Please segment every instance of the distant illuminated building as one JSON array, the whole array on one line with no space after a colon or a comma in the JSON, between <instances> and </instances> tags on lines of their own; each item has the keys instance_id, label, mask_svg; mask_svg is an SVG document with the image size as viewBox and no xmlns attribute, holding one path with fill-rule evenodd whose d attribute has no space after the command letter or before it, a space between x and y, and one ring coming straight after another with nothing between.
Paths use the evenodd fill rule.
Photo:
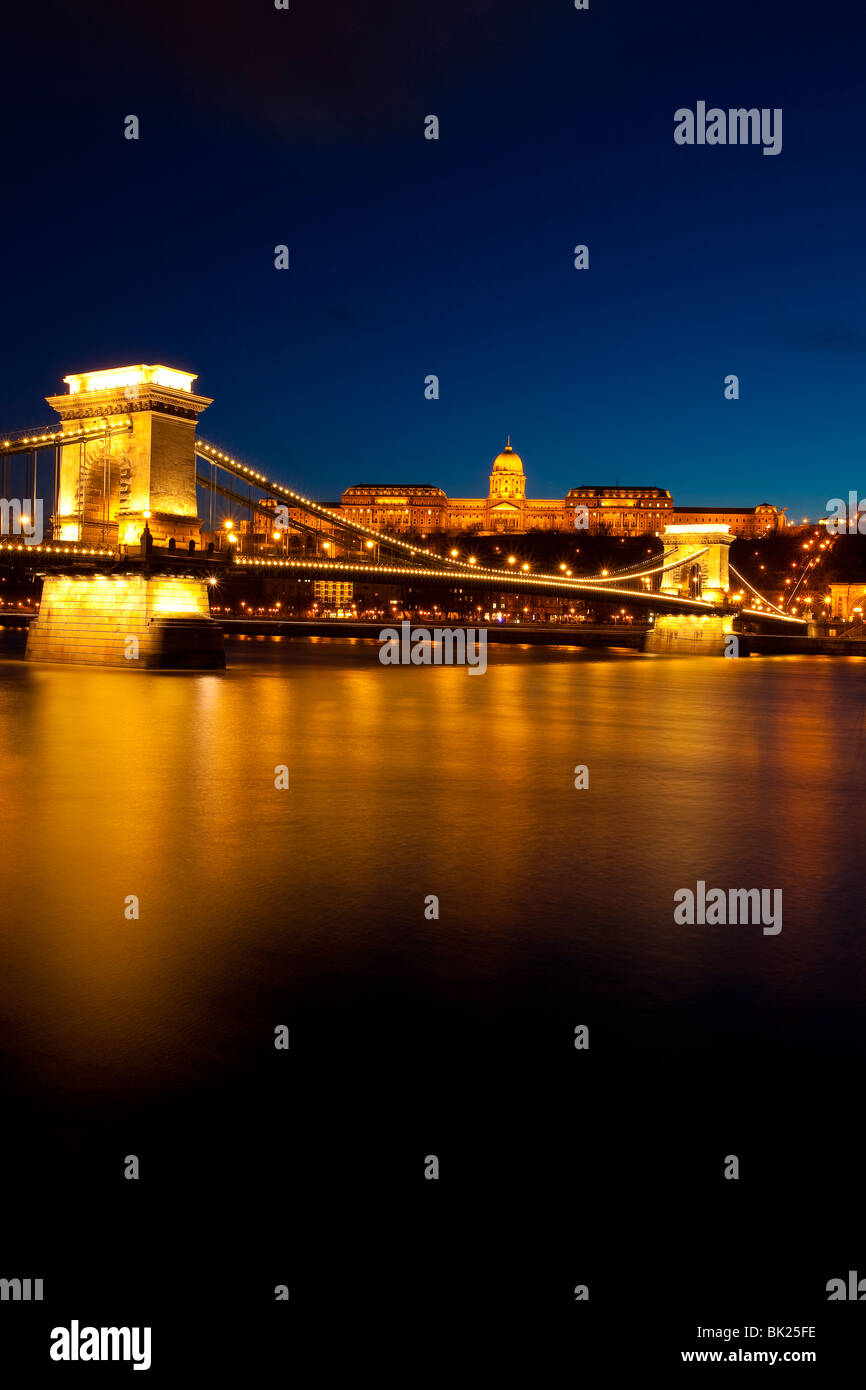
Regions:
<instances>
[{"instance_id":1,"label":"distant illuminated building","mask_svg":"<svg viewBox=\"0 0 866 1390\"><path fill-rule=\"evenodd\" d=\"M522 459L512 448L509 437L506 446L494 459L489 477L489 491L486 499L446 499L446 519L444 529L459 530L475 529L481 532L520 532L547 524L548 529L559 529L562 510L562 501L528 501L526 497L526 481Z\"/></svg>"},{"instance_id":2,"label":"distant illuminated building","mask_svg":"<svg viewBox=\"0 0 866 1390\"><path fill-rule=\"evenodd\" d=\"M347 519L377 530L428 532L433 530L462 531L475 530L482 534L517 533L533 530L558 531L565 529L604 530L612 534L631 534L645 531L660 532L668 522L673 504L669 493L657 488L587 487L572 489L564 499L527 499L524 463L509 441L493 461L489 478L489 490L486 498L449 498L442 489L429 484L355 484L343 493L340 510Z\"/></svg>"},{"instance_id":3,"label":"distant illuminated building","mask_svg":"<svg viewBox=\"0 0 866 1390\"><path fill-rule=\"evenodd\" d=\"M775 534L786 527L786 508L781 510L766 502L753 507L710 506L694 507L675 507L673 514L673 524L690 525L696 528L707 525L726 525L734 536L744 538L755 538L769 534Z\"/></svg>"},{"instance_id":4,"label":"distant illuminated building","mask_svg":"<svg viewBox=\"0 0 866 1390\"><path fill-rule=\"evenodd\" d=\"M691 525L726 524L733 535L757 536L781 529L785 523L784 513L767 503L751 508L676 508L669 491L653 486L583 485L571 489L562 499L527 499L524 463L509 441L492 463L487 498L449 498L441 488L428 484L355 484L343 492L340 509L344 518L377 531L428 533L432 531L475 531L484 534L579 530L616 536L661 535L667 526L677 522Z\"/></svg>"},{"instance_id":5,"label":"distant illuminated building","mask_svg":"<svg viewBox=\"0 0 866 1390\"><path fill-rule=\"evenodd\" d=\"M354 587L352 582L325 580L315 580L312 587L314 600L338 607L345 607L351 604L354 593Z\"/></svg>"},{"instance_id":6,"label":"distant illuminated building","mask_svg":"<svg viewBox=\"0 0 866 1390\"><path fill-rule=\"evenodd\" d=\"M845 622L863 621L863 614L866 609L866 581L857 583L831 583L829 587L829 617L835 620Z\"/></svg>"},{"instance_id":7,"label":"distant illuminated building","mask_svg":"<svg viewBox=\"0 0 866 1390\"><path fill-rule=\"evenodd\" d=\"M670 492L656 487L612 487L600 485L576 487L570 490L565 499L567 529L580 529L577 524L577 509L584 509L590 532L624 536L647 534L659 535L671 521L674 505Z\"/></svg>"},{"instance_id":8,"label":"distant illuminated building","mask_svg":"<svg viewBox=\"0 0 866 1390\"><path fill-rule=\"evenodd\" d=\"M358 484L349 488L343 493L340 508L341 514L347 519L377 531L418 531L422 533L443 527L448 500L442 489L424 484L399 485L395 484Z\"/></svg>"}]
</instances>

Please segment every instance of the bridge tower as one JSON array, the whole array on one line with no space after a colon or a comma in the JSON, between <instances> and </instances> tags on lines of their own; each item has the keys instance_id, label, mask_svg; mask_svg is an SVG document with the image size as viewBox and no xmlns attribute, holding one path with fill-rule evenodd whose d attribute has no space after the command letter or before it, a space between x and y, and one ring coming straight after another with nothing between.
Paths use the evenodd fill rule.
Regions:
<instances>
[{"instance_id":1,"label":"bridge tower","mask_svg":"<svg viewBox=\"0 0 866 1390\"><path fill-rule=\"evenodd\" d=\"M45 398L65 423L96 425L91 441L62 446L58 509L54 521L54 538L90 545L138 545L146 519L156 546L173 538L178 546L199 541L194 444L197 418L212 401L191 391L195 376L175 369L144 364L66 376L68 394ZM98 427L129 421L129 433L100 435Z\"/></svg>"},{"instance_id":2,"label":"bridge tower","mask_svg":"<svg viewBox=\"0 0 866 1390\"><path fill-rule=\"evenodd\" d=\"M734 538L725 524L696 527L688 525L669 525L663 533L664 565L674 565L662 573L660 588L662 593L685 598L700 599L709 604L725 606L729 591L729 550ZM729 612L705 613L677 613L657 615L644 650L682 655L724 655L734 626Z\"/></svg>"},{"instance_id":3,"label":"bridge tower","mask_svg":"<svg viewBox=\"0 0 866 1390\"><path fill-rule=\"evenodd\" d=\"M725 603L729 590L729 551L734 537L725 524L715 524L696 528L689 525L669 525L663 533L664 553L664 566L682 559L682 565L665 571L661 577L661 592L670 594L701 598L712 603Z\"/></svg>"},{"instance_id":4,"label":"bridge tower","mask_svg":"<svg viewBox=\"0 0 866 1390\"><path fill-rule=\"evenodd\" d=\"M53 538L118 551L107 572L71 559L68 572L45 571L39 614L28 630L28 659L120 666L130 670L165 667L217 670L225 665L222 628L210 618L208 587L213 562L201 552L196 490L195 434L197 418L212 401L192 392L193 375L163 366L141 365L67 376L68 394L46 398L65 423L93 427L87 442L61 445L58 511L53 519ZM122 427L108 435L109 425Z\"/></svg>"}]
</instances>

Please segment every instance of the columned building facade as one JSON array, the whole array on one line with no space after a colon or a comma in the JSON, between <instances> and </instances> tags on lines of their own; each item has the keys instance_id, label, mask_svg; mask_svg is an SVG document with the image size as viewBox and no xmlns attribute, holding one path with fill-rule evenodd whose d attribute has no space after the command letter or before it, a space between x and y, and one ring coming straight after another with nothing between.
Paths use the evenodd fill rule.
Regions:
<instances>
[{"instance_id":1,"label":"columned building facade","mask_svg":"<svg viewBox=\"0 0 866 1390\"><path fill-rule=\"evenodd\" d=\"M575 530L618 536L660 535L673 523L693 526L726 524L733 535L758 536L784 527L785 514L766 502L751 508L725 507L677 508L669 491L653 486L584 485L570 489L563 499L531 499L526 497L526 479L522 458L513 450L509 438L504 449L493 459L487 498L449 498L441 488L428 484L355 484L342 493L340 512L347 519L377 531L430 533L434 531L488 534Z\"/></svg>"}]
</instances>

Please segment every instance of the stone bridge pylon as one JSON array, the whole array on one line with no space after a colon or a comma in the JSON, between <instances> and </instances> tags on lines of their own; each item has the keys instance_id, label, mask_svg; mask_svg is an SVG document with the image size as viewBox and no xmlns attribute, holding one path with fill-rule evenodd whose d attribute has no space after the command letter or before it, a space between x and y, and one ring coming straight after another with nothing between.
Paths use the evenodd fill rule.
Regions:
<instances>
[{"instance_id":1,"label":"stone bridge pylon","mask_svg":"<svg viewBox=\"0 0 866 1390\"><path fill-rule=\"evenodd\" d=\"M672 525L667 527L662 537L664 545L664 566L672 565L661 574L661 593L677 597L703 600L709 604L726 605L730 591L729 552L734 537L725 524L704 526ZM647 651L685 655L724 655L733 629L731 613L709 613L658 614L644 646Z\"/></svg>"},{"instance_id":2,"label":"stone bridge pylon","mask_svg":"<svg viewBox=\"0 0 866 1390\"><path fill-rule=\"evenodd\" d=\"M115 559L101 568L71 560L68 572L45 572L39 614L28 630L27 657L33 660L113 665L132 670L163 667L218 669L226 665L222 629L210 616L208 589L210 558L202 552L196 490L195 437L197 418L212 401L191 391L196 376L163 366L138 365L67 376L68 394L46 398L78 440L60 445L59 493L52 538L115 551Z\"/></svg>"}]
</instances>

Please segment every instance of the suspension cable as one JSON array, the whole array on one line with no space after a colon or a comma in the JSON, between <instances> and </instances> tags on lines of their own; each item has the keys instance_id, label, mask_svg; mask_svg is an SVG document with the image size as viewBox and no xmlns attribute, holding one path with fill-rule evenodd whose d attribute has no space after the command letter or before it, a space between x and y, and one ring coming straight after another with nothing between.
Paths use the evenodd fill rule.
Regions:
<instances>
[{"instance_id":1,"label":"suspension cable","mask_svg":"<svg viewBox=\"0 0 866 1390\"><path fill-rule=\"evenodd\" d=\"M730 571L755 596L768 606L783 616L788 616L783 610L766 598L756 589L736 570L734 566L729 564Z\"/></svg>"}]
</instances>

